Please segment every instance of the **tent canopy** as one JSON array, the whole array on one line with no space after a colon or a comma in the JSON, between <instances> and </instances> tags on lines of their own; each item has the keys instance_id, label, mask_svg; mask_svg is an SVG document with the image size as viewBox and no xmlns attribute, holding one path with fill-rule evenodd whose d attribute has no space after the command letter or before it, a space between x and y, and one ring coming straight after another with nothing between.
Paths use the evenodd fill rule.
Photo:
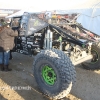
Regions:
<instances>
[{"instance_id":1,"label":"tent canopy","mask_svg":"<svg viewBox=\"0 0 100 100\"><path fill-rule=\"evenodd\" d=\"M83 27L99 35L100 35L100 27L99 29L100 23L100 8L98 8L94 10L92 9L85 9L87 10L83 12L85 13L81 14L80 15L77 19L77 22L82 24Z\"/></svg>"},{"instance_id":2,"label":"tent canopy","mask_svg":"<svg viewBox=\"0 0 100 100\"><path fill-rule=\"evenodd\" d=\"M32 7L24 9L23 9L13 14L6 17L6 18L10 18L15 17L22 16L24 12L35 13L39 13L41 11L39 9Z\"/></svg>"},{"instance_id":3,"label":"tent canopy","mask_svg":"<svg viewBox=\"0 0 100 100\"><path fill-rule=\"evenodd\" d=\"M20 16L25 12L22 10L20 11L19 11L13 14L6 17L7 18L15 17Z\"/></svg>"},{"instance_id":4,"label":"tent canopy","mask_svg":"<svg viewBox=\"0 0 100 100\"><path fill-rule=\"evenodd\" d=\"M21 13L21 16L23 11L26 12L34 12L49 11L56 10L57 12L62 14L71 13L77 13L75 12L79 13L83 12L84 14L84 9L91 8L100 7L100 0L69 0L71 1L67 0L58 0L60 1L56 0L52 0L48 1L44 0L36 0L33 5L32 3L28 1L28 3L30 6L29 8L27 4L27 8L25 8L19 12L14 15L16 16L17 14L20 15Z\"/></svg>"},{"instance_id":5,"label":"tent canopy","mask_svg":"<svg viewBox=\"0 0 100 100\"><path fill-rule=\"evenodd\" d=\"M58 1L51 0L47 2L44 3L42 2L46 0L42 0L38 2L40 3L37 2L39 0L36 0L37 3L38 4L36 8L32 7L28 8L30 9L25 9L18 12L12 15L7 17L7 18L16 16L20 16L21 15L25 12L30 12L35 13L33 12L49 11L56 10L56 13L59 14L67 14L76 13L80 13L80 15L77 19L77 22L81 23L83 26L84 27L87 29L89 29L89 30L94 32L95 33L100 35L100 30L99 25L100 27L99 23L100 25L100 0L85 0L85 2L82 2L81 0L81 2L77 4L76 2L75 5L71 5L71 1L72 1L74 0L70 0L68 3L68 0L62 0L60 1L56 0ZM70 2L70 7L69 5ZM75 0L74 1L75 3ZM52 2L53 1L55 2ZM40 4L42 5L39 5Z\"/></svg>"}]
</instances>

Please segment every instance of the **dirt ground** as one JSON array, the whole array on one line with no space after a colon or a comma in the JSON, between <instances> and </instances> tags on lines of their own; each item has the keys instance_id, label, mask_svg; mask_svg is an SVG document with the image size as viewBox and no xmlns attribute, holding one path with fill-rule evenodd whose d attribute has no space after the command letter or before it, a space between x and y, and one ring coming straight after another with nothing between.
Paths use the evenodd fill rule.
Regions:
<instances>
[{"instance_id":1,"label":"dirt ground","mask_svg":"<svg viewBox=\"0 0 100 100\"><path fill-rule=\"evenodd\" d=\"M33 75L32 68L33 60L34 58L24 55L17 53L13 53L13 60L10 61L10 68L14 69L10 72L1 72L0 70L0 100L50 100L49 98L45 96L40 93L38 87L36 83ZM73 87L71 93L69 95L62 99L60 100L100 100L100 70L98 71L91 71L83 69L82 68L80 65L78 66L76 66L77 77L77 81Z\"/></svg>"}]
</instances>

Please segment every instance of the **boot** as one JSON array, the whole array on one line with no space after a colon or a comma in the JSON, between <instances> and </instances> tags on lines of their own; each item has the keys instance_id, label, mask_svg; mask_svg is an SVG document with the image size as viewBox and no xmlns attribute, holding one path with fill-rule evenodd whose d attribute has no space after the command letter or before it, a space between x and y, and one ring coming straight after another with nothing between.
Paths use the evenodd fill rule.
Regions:
<instances>
[{"instance_id":1,"label":"boot","mask_svg":"<svg viewBox=\"0 0 100 100\"><path fill-rule=\"evenodd\" d=\"M4 71L4 65L2 64L0 64L0 71Z\"/></svg>"},{"instance_id":2,"label":"boot","mask_svg":"<svg viewBox=\"0 0 100 100\"><path fill-rule=\"evenodd\" d=\"M5 72L10 71L13 70L9 68L8 65L4 65L4 71L7 71Z\"/></svg>"}]
</instances>

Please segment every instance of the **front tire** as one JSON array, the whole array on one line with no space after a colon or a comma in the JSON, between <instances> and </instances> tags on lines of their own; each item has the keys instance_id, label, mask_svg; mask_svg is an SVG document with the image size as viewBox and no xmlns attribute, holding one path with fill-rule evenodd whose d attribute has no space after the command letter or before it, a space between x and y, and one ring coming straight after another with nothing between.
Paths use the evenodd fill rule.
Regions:
<instances>
[{"instance_id":1,"label":"front tire","mask_svg":"<svg viewBox=\"0 0 100 100\"><path fill-rule=\"evenodd\" d=\"M51 50L44 50L37 54L37 56L35 58L33 65L34 72L34 76L38 85L40 89L44 94L48 96L52 99L60 99L66 96L71 91L72 85L75 82L76 78L76 74L75 69L72 63L68 57L61 51L59 50L53 49Z\"/></svg>"}]
</instances>

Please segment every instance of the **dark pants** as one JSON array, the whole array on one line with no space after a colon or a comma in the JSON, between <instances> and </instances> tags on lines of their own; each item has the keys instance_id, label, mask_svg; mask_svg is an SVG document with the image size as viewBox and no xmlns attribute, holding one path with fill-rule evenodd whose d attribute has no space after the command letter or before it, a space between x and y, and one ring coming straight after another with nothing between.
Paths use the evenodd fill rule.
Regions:
<instances>
[{"instance_id":1,"label":"dark pants","mask_svg":"<svg viewBox=\"0 0 100 100\"><path fill-rule=\"evenodd\" d=\"M13 59L12 58L12 51L10 49L10 53L9 60Z\"/></svg>"}]
</instances>

